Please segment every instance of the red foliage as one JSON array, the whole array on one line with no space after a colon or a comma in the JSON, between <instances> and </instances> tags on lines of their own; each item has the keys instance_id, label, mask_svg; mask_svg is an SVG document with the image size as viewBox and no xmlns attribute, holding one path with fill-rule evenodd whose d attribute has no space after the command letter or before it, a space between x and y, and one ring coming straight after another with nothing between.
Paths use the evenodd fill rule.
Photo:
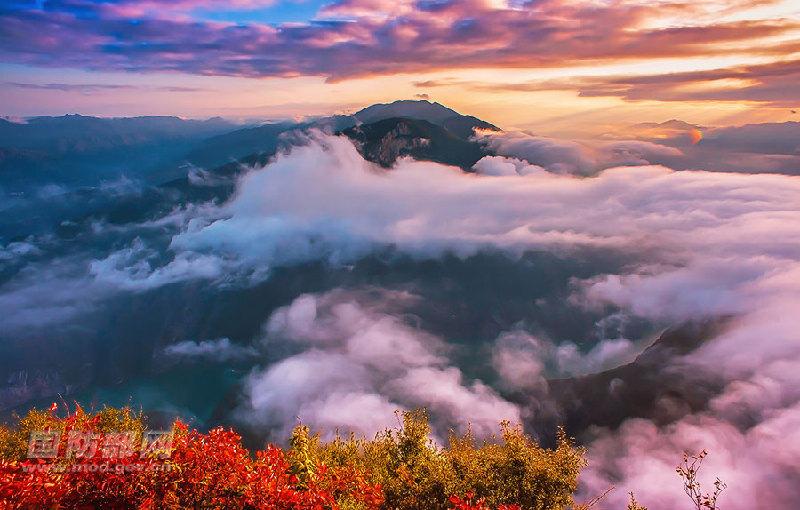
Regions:
<instances>
[{"instance_id":1,"label":"red foliage","mask_svg":"<svg viewBox=\"0 0 800 510\"><path fill-rule=\"evenodd\" d=\"M240 436L231 430L216 428L205 434L187 428L183 423L176 422L171 454L166 460L150 455L142 458L138 454L111 460L102 458L99 450L83 457L52 460L0 461L0 509L53 508L137 508L144 509L167 508L228 508L284 510L309 510L338 509L337 502L344 498L363 503L367 509L377 509L384 501L380 487L367 483L363 474L354 469L331 469L320 465L312 478L301 484L291 472L289 463L282 449L270 446L252 456L242 445ZM64 418L65 431L62 435L62 448L66 447L66 437L76 424L75 417ZM91 432L96 423L84 419L80 424L81 432Z\"/></svg>"},{"instance_id":2,"label":"red foliage","mask_svg":"<svg viewBox=\"0 0 800 510\"><path fill-rule=\"evenodd\" d=\"M57 420L63 427L59 451L73 454L54 459L0 460L0 510L55 508L104 509L176 509L191 508L259 510L337 510L343 500L368 510L377 510L385 502L381 486L369 483L365 473L352 466L332 467L319 465L301 480L295 474L285 451L271 444L253 455L242 445L241 437L230 429L216 428L204 434L178 421L174 423L172 441L168 456L160 449L141 456L138 451L129 451L108 459L109 434L100 438L98 417L85 414L79 407L75 413ZM462 497L452 496L449 500L454 510L521 510L518 505L501 505L494 509L471 492ZM75 437L88 440L104 439L90 448Z\"/></svg>"}]
</instances>

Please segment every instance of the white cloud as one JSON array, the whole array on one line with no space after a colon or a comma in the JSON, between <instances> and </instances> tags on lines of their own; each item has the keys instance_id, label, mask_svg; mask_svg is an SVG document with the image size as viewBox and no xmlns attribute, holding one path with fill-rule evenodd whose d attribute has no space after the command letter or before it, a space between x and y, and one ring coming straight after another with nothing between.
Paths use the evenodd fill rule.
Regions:
<instances>
[{"instance_id":1,"label":"white cloud","mask_svg":"<svg viewBox=\"0 0 800 510\"><path fill-rule=\"evenodd\" d=\"M510 158L518 158L526 161L535 168L540 167L557 174L592 175L610 167L669 163L683 156L682 150L647 141L637 140L602 141L595 140L579 141L552 138L516 131L481 131L477 138L498 155ZM498 165L493 166L499 171Z\"/></svg>"},{"instance_id":2,"label":"white cloud","mask_svg":"<svg viewBox=\"0 0 800 510\"><path fill-rule=\"evenodd\" d=\"M350 262L379 247L392 246L419 256L438 256L445 249L465 256L487 245L518 251L532 247L566 248L583 245L670 249L689 239L688 230L706 228L712 236L734 235L728 227L745 220L750 227L756 214L765 228L787 214L776 205L789 198L792 189L776 189L777 182L698 172L672 172L662 167L637 167L610 169L589 180L534 171L523 180L513 176L491 178L465 174L457 169L436 164L403 159L389 173L362 159L347 139L322 136L277 158L264 169L251 171L242 180L232 201L174 237L170 246L175 253L193 253L176 268L167 266L157 280L190 277L195 265L204 278L218 271L229 273L246 268L260 267L258 275L267 276L271 267L321 259L335 264ZM488 167L521 166L517 160L491 160L480 164ZM202 254L215 258L220 269ZM717 229L724 218L725 230Z\"/></svg>"},{"instance_id":3,"label":"white cloud","mask_svg":"<svg viewBox=\"0 0 800 510\"><path fill-rule=\"evenodd\" d=\"M501 176L532 175L545 176L547 171L543 168L539 166L530 164L523 160L512 158L508 158L501 156L485 156L472 167L479 175Z\"/></svg>"},{"instance_id":4,"label":"white cloud","mask_svg":"<svg viewBox=\"0 0 800 510\"><path fill-rule=\"evenodd\" d=\"M641 347L627 339L621 338L601 340L588 351L584 353L572 342L556 344L542 337L533 335L523 330L504 332L494 342L492 354L492 365L500 377L503 385L512 390L522 390L542 394L546 392L546 380L550 378L564 378L595 373L631 362L640 351Z\"/></svg>"},{"instance_id":5,"label":"white cloud","mask_svg":"<svg viewBox=\"0 0 800 510\"><path fill-rule=\"evenodd\" d=\"M103 259L93 260L89 265L89 272L97 281L131 291L142 291L189 279L213 279L221 276L223 272L221 259L215 256L188 252L177 253L173 259L163 266L154 266L153 259L157 259L160 254L155 250L146 247L143 241L137 238L129 247L112 253Z\"/></svg>"},{"instance_id":6,"label":"white cloud","mask_svg":"<svg viewBox=\"0 0 800 510\"><path fill-rule=\"evenodd\" d=\"M620 272L576 283L574 302L592 306L616 305L629 314L674 323L723 314L736 315L727 328L678 366L719 376L728 384L705 411L663 428L634 419L591 445L586 487L600 492L614 482L622 498L626 489L637 490L651 510L676 507L672 497L682 497L672 468L684 447L712 450L708 470L727 480L737 495L726 500L728 510L748 510L759 505L787 509L786 501L798 501L797 447L800 348L800 177L672 170L656 165L601 169L607 164L628 164L672 155L661 147L620 142L586 151L582 144L564 144L517 135L504 139L509 154L548 169L522 176L520 159L489 159L480 164L489 175L469 174L441 165L404 159L388 172L364 161L347 139L320 135L243 177L231 202L193 217L186 211L168 222L181 230L172 238L169 261L140 242L92 263L93 284L79 278L60 285L61 273L26 274L4 287L0 303L16 312L3 326L47 312L49 317L68 316L84 287L143 289L199 277L222 282L241 272L252 279L268 277L270 268L312 260L346 264L387 245L417 257L437 257L447 251L466 256L488 246L514 254L529 249L562 251L584 246L614 248L640 261ZM267 328L267 344L281 340L299 353L251 374L245 411L257 425L276 427L281 434L300 417L321 428L340 427L366 432L394 423L393 409L428 405L448 426L455 420L488 427L505 417L515 419L525 413L483 384L469 380L450 360L445 342L402 322L390 311L375 309L351 296L305 296L274 315ZM554 368L570 374L604 368L629 357L631 345L614 339L581 356L576 349L522 343L495 354L497 370L506 383L517 388L537 387L536 376ZM50 278L52 285L34 285L37 278Z\"/></svg>"},{"instance_id":7,"label":"white cloud","mask_svg":"<svg viewBox=\"0 0 800 510\"><path fill-rule=\"evenodd\" d=\"M0 262L14 261L20 258L30 255L37 255L41 253L41 251L34 243L27 241L17 241L15 242L10 242L4 246L0 246Z\"/></svg>"},{"instance_id":8,"label":"white cloud","mask_svg":"<svg viewBox=\"0 0 800 510\"><path fill-rule=\"evenodd\" d=\"M330 434L338 428L370 435L381 428L396 425L395 410L428 407L442 437L449 427L464 427L468 421L480 435L496 431L499 421L506 419L519 422L521 417L517 407L501 398L495 391L479 381L467 381L459 369L451 365L446 354L446 346L441 340L381 311L383 303L376 303L373 295L366 304L364 296L341 290L319 295L303 295L290 305L275 312L266 326L265 348L280 342L291 342L304 350L251 375L247 388L248 404L239 409L239 416L257 427L269 426L285 435L298 419ZM408 296L389 293L381 299L408 299Z\"/></svg>"},{"instance_id":9,"label":"white cloud","mask_svg":"<svg viewBox=\"0 0 800 510\"><path fill-rule=\"evenodd\" d=\"M163 349L164 354L170 358L191 360L198 359L220 362L225 362L241 360L256 356L258 353L253 347L233 344L228 337L212 340L194 341L188 340L169 345Z\"/></svg>"},{"instance_id":10,"label":"white cloud","mask_svg":"<svg viewBox=\"0 0 800 510\"><path fill-rule=\"evenodd\" d=\"M436 164L402 160L387 173L362 160L345 139L325 138L280 158L263 171L251 172L226 210L227 218L172 242L182 249L223 251L245 261L278 264L318 257L335 263L354 259L377 246L392 245L415 256L434 257L448 250L464 255L488 246L516 252L529 248L563 250L582 245L616 248L646 261L621 274L604 276L580 283L576 300L590 306L612 303L635 315L674 322L723 314L737 315L731 327L682 364L745 384L779 359L800 362L800 342L797 337L800 284L800 179L784 176L672 171L658 166L610 168L590 178L548 174L486 176L465 174ZM738 459L737 469L752 472L750 477L737 476L730 463L720 461L720 476L734 482L746 497L728 501L728 509L753 508L747 496L774 479L779 489L800 481L800 475L769 464L773 449L765 438L772 418L745 432L730 423L731 407L723 408L724 392L716 407L660 431L651 424L630 424L603 437L617 448L617 458L602 453L603 441L592 446L586 485L601 490L613 482L632 489L646 485L642 499L654 509L668 508L679 487L672 469L682 447L706 446L721 459ZM484 401L483 387L464 382L453 367L435 363L413 369L396 378L385 359L370 365L345 349L352 336L346 333L330 345L317 344L301 356L314 356L319 368L300 373L326 382L303 395L278 399L290 408L281 415L295 415L303 405L318 417L328 394L368 396L385 408L430 404L449 421L458 407L478 409L472 417L467 409L461 419L487 421L503 401L489 399L486 406L467 405L474 399ZM543 355L529 353L519 359L522 368L499 360L501 376L513 385L529 384L514 378L519 370L543 370L536 363L561 364L561 370L579 372L602 368L629 358L634 349L623 341L611 341L585 356L566 346ZM788 390L794 382L781 375L772 378L786 396L768 416L791 416L798 399ZM584 173L596 163L572 145L557 159L571 159L574 169ZM766 403L751 400L734 414L764 415ZM280 384L281 362L253 380ZM621 461L633 466L618 473L623 480L607 475ZM337 365L349 376L328 375L322 367ZM518 171L515 161L491 160L493 168L503 164ZM687 443L681 435L696 432L703 439ZM746 454L743 449L756 434L761 438ZM746 462L768 463L765 469L740 464ZM792 435L787 436L788 451L795 447ZM423 385L428 381L436 382L430 390ZM786 490L774 498L789 498ZM727 391L743 391L731 384Z\"/></svg>"},{"instance_id":11,"label":"white cloud","mask_svg":"<svg viewBox=\"0 0 800 510\"><path fill-rule=\"evenodd\" d=\"M376 249L392 246L416 256L436 257L446 250L465 256L489 245L517 253L528 248L571 249L577 246L604 246L639 252L650 249L655 262L682 264L693 248L717 249L720 260L731 246L761 254L761 246L751 242L758 236L770 250L792 250L791 243L772 240L773 227L784 228L797 205L796 182L781 176L753 176L698 172L675 172L656 166L611 168L590 179L525 170L520 160L495 158L478 163L506 176L471 175L439 164L402 159L388 172L364 160L347 139L319 134L300 147L279 156L264 168L251 171L240 180L235 196L222 207L175 213L183 226L170 244L173 260L159 266L143 246L134 245L92 264L95 276L130 289L145 288L196 277L215 279L246 275L249 282L269 277L271 268L320 259L336 265L351 262ZM744 242L738 233L747 228L750 238ZM512 165L516 174L528 173L524 179L509 174ZM184 216L195 213L193 220Z\"/></svg>"}]
</instances>

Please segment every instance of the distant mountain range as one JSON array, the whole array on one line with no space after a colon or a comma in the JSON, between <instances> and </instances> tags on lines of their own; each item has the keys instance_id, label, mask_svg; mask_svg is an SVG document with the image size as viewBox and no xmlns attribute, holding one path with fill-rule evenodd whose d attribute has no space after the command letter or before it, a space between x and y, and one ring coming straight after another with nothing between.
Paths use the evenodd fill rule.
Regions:
<instances>
[{"instance_id":1,"label":"distant mountain range","mask_svg":"<svg viewBox=\"0 0 800 510\"><path fill-rule=\"evenodd\" d=\"M469 140L475 129L499 129L494 125L472 116L466 116L435 102L406 100L373 105L353 114L319 118L302 122L281 122L243 127L216 117L204 121L165 117L103 118L74 115L31 118L22 123L0 119L0 182L9 189L46 183L89 185L98 180L118 178L121 174L155 183L171 181L187 174L187 165L207 169L214 169L230 163L264 161L276 153L289 132L314 128L346 135L355 141L366 158L385 166L391 165L397 157L407 155L418 159L438 161L468 169L483 153L479 145Z\"/></svg>"},{"instance_id":2,"label":"distant mountain range","mask_svg":"<svg viewBox=\"0 0 800 510\"><path fill-rule=\"evenodd\" d=\"M98 118L74 115L28 119L26 124L0 120L0 195L11 199L42 198L42 194L64 194L83 204L80 214L57 228L59 235L70 237L86 218L103 217L112 223L124 224L163 215L177 205L227 199L235 189L235 177L245 168L264 164L280 150L297 139L296 134L312 129L341 134L350 138L365 158L385 167L391 166L398 157L409 156L415 159L439 162L469 170L475 162L488 153L481 143L470 140L474 129L499 129L491 124L471 116L464 116L439 104L426 101L399 101L389 104L374 105L354 114L311 119L304 122L281 122L244 127L216 118L205 121L185 120L174 117ZM31 208L21 215L0 217L0 231L11 237L35 230L34 224L48 225L53 208ZM111 201L97 188L101 183L118 180L121 176L149 184L138 194L120 196Z\"/></svg>"},{"instance_id":3,"label":"distant mountain range","mask_svg":"<svg viewBox=\"0 0 800 510\"><path fill-rule=\"evenodd\" d=\"M341 133L360 143L364 157L385 166L390 165L398 155L408 155L424 160L432 160L464 167L478 153L478 144L468 141L475 129L499 129L494 125L472 116L465 116L436 102L404 100L391 103L372 105L353 114L321 118L301 123L277 123L241 129L206 140L186 157L189 162L200 167L211 168L236 160L256 161L256 156L270 156L277 151L283 134L296 129L302 130L316 128L335 133ZM422 147L420 141L414 146L413 138L431 140L431 147ZM460 154L465 149L468 155Z\"/></svg>"},{"instance_id":4,"label":"distant mountain range","mask_svg":"<svg viewBox=\"0 0 800 510\"><path fill-rule=\"evenodd\" d=\"M59 117L36 117L20 123L0 119L0 184L13 189L19 185L39 185L43 183L90 185L101 179L112 179L124 175L157 181L164 169L175 170L182 157L205 138L236 129L236 124L217 118L201 121L167 117L101 118L76 115L67 115Z\"/></svg>"},{"instance_id":5,"label":"distant mountain range","mask_svg":"<svg viewBox=\"0 0 800 510\"><path fill-rule=\"evenodd\" d=\"M58 117L34 117L21 124L0 119L0 145L5 148L28 149L51 153L80 153L106 150L122 146L130 146L155 142L166 139L187 139L209 137L224 131L235 129L236 125L217 117L202 121L196 120L185 120L177 117L153 116L122 118L102 118L78 115L67 115Z\"/></svg>"}]
</instances>

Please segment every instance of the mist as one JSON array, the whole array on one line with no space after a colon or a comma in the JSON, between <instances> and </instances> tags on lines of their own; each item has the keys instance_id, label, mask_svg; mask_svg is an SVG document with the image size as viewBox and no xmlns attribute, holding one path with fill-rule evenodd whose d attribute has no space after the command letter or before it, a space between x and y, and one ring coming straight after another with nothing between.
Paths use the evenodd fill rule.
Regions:
<instances>
[{"instance_id":1,"label":"mist","mask_svg":"<svg viewBox=\"0 0 800 510\"><path fill-rule=\"evenodd\" d=\"M3 393L6 409L60 390L91 401L101 395L142 395L141 377L163 378L156 397L163 412L190 413L200 423L236 423L261 440L283 437L299 420L329 435L341 429L368 435L397 423L396 410L428 407L437 439L469 425L479 435L490 435L505 418L543 435L562 418L562 403L550 391L550 381L578 378L633 363L667 328L725 318L725 326L705 340L698 338L687 353L673 353L655 376L667 378L682 374L715 383L700 409L683 410L666 420L633 416L614 427L571 430L589 448L581 495L594 495L615 484L608 502L621 505L629 489L651 508L672 508L675 503L674 465L684 450L710 449L707 470L737 489L725 507L742 510L767 501L779 506L796 499L800 478L796 464L800 399L795 373L800 361L797 310L800 305L800 180L786 175L688 171L632 162L600 170L579 160L567 171L523 150L483 158L473 171L402 157L389 170L365 160L348 138L312 131L266 164L243 168L229 199L173 202L170 192L136 184L112 192L154 197L154 205L120 220L100 209L73 215L62 231L43 230L2 246L3 279L0 302L6 316L1 334L10 357L4 369L13 382ZM218 373L222 382L202 410L175 391L192 369ZM13 389L19 368L43 382L21 397ZM37 345L53 354L35 359L17 354L21 345ZM218 185L196 172L188 185L204 189ZM581 402L589 414L603 402Z\"/></svg>"}]
</instances>

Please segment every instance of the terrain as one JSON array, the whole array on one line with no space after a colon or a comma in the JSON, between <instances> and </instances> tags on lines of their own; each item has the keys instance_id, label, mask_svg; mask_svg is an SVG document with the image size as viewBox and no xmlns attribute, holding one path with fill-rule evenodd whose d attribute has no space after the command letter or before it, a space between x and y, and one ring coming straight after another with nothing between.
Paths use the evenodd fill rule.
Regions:
<instances>
[{"instance_id":1,"label":"terrain","mask_svg":"<svg viewBox=\"0 0 800 510\"><path fill-rule=\"evenodd\" d=\"M401 101L339 116L241 126L218 119L195 121L167 118L101 119L72 116L3 124L2 214L0 224L0 410L6 422L33 409L76 402L88 410L120 405L142 410L149 423L166 428L178 418L205 432L217 426L234 426L249 449L287 440L300 417L328 441L341 429L366 438L396 425L395 411L427 408L432 440L441 442L451 431L489 438L501 420L518 423L543 447L556 446L559 426L589 450L580 495L601 493L615 479L636 481L646 445L656 444L665 452L711 445L723 450L761 440L789 414L775 366L786 363L796 248L797 187L786 153L794 124L708 128L702 141L691 133L702 127L677 121L631 126L631 134L595 140L562 140L502 128L435 103ZM775 134L751 140L746 164L762 156L781 165L756 174L750 167L695 169L743 131ZM768 476L787 476L777 463Z\"/></svg>"}]
</instances>

